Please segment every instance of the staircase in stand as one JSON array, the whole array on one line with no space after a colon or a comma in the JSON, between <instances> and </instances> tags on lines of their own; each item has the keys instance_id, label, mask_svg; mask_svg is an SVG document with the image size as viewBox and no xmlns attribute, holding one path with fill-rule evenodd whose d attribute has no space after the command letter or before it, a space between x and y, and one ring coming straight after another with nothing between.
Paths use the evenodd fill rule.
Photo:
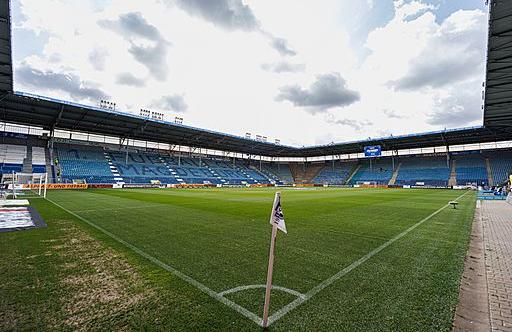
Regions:
<instances>
[{"instance_id":1,"label":"staircase in stand","mask_svg":"<svg viewBox=\"0 0 512 332\"><path fill-rule=\"evenodd\" d=\"M452 159L451 164L451 170L450 177L448 182L448 186L453 186L457 185L457 181L456 176L457 176L456 169L456 160Z\"/></svg>"},{"instance_id":2,"label":"staircase in stand","mask_svg":"<svg viewBox=\"0 0 512 332\"><path fill-rule=\"evenodd\" d=\"M388 181L388 185L395 185L397 177L398 177L398 173L402 163L400 161L392 176L389 182Z\"/></svg>"},{"instance_id":3,"label":"staircase in stand","mask_svg":"<svg viewBox=\"0 0 512 332\"><path fill-rule=\"evenodd\" d=\"M28 145L27 144L26 151L26 155L23 161L23 165L22 172L25 173L32 173L32 146Z\"/></svg>"},{"instance_id":4,"label":"staircase in stand","mask_svg":"<svg viewBox=\"0 0 512 332\"><path fill-rule=\"evenodd\" d=\"M277 183L281 184L279 179L277 178L272 174L263 169L260 170L259 168L253 165L250 165L249 168L251 169L262 176L271 184L273 184Z\"/></svg>"},{"instance_id":5,"label":"staircase in stand","mask_svg":"<svg viewBox=\"0 0 512 332\"><path fill-rule=\"evenodd\" d=\"M489 186L494 186L494 177L490 163L490 161L488 157L487 158L486 156L485 161L488 177L488 182Z\"/></svg>"},{"instance_id":6,"label":"staircase in stand","mask_svg":"<svg viewBox=\"0 0 512 332\"><path fill-rule=\"evenodd\" d=\"M357 172L358 172L361 167L360 163L359 165L358 163L352 170L350 174L347 179L346 178L345 184L349 184L352 179Z\"/></svg>"}]
</instances>

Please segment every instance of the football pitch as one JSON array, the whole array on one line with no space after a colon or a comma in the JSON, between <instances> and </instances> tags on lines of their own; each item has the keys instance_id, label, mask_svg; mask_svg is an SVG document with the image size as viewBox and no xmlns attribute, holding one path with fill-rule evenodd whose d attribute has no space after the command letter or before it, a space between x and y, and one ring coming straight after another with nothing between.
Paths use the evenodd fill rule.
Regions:
<instances>
[{"instance_id":1,"label":"football pitch","mask_svg":"<svg viewBox=\"0 0 512 332\"><path fill-rule=\"evenodd\" d=\"M269 220L275 189L151 189L64 191L48 191L48 200L38 198L30 200L48 224L48 228L0 234L0 266L4 280L0 286L0 310L4 317L0 329L73 329L79 327L85 330L137 329L226 330L260 330L271 227ZM451 330L453 314L458 301L458 291L474 213L476 196L474 192L453 190L386 189L282 188L282 203L288 234L278 233L270 316L270 330L384 330L429 331ZM453 200L460 202L456 210L446 203Z\"/></svg>"}]
</instances>

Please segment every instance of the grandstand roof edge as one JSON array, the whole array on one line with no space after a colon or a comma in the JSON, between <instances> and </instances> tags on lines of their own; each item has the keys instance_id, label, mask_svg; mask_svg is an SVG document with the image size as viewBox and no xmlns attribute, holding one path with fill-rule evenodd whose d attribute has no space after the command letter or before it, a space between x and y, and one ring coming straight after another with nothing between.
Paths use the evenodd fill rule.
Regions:
<instances>
[{"instance_id":1,"label":"grandstand roof edge","mask_svg":"<svg viewBox=\"0 0 512 332\"><path fill-rule=\"evenodd\" d=\"M58 129L71 130L164 143L271 157L295 157L299 158L356 153L361 153L365 145L381 145L384 150L393 150L499 141L512 139L512 135L508 131L494 130L480 126L456 129L448 129L423 133L393 136L323 145L295 147L253 140L238 136L169 122L149 119L137 115L104 109L32 94L23 92L4 95L0 100L0 106L3 112L3 121L42 127L49 130L53 127Z\"/></svg>"},{"instance_id":2,"label":"grandstand roof edge","mask_svg":"<svg viewBox=\"0 0 512 332\"><path fill-rule=\"evenodd\" d=\"M485 91L484 96L484 125L488 127L498 127L496 128L512 127L512 29L512 1L506 0L491 0L489 3L489 20L487 54Z\"/></svg>"},{"instance_id":3,"label":"grandstand roof edge","mask_svg":"<svg viewBox=\"0 0 512 332\"><path fill-rule=\"evenodd\" d=\"M61 103L76 107L83 108L87 108L95 110L100 112L104 112L118 115L123 116L131 117L142 120L148 120L152 122L161 123L166 125L177 126L193 130L208 132L213 134L217 134L244 140L253 141L257 142L256 140L248 139L234 134L224 133L208 129L200 128L183 124L162 120L148 118L143 116L137 115L132 113L119 111L106 109L99 107L87 105L82 104L58 99L34 94L25 92L18 91L14 91L15 95L32 98L37 98L45 100L52 102ZM292 146L280 145L270 142L260 142L272 145L281 147L296 148Z\"/></svg>"}]
</instances>

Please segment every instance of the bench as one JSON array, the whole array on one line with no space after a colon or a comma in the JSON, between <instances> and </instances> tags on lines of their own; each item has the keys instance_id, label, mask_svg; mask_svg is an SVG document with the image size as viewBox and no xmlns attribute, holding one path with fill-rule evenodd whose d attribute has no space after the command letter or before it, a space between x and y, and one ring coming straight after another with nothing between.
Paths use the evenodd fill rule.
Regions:
<instances>
[{"instance_id":1,"label":"bench","mask_svg":"<svg viewBox=\"0 0 512 332\"><path fill-rule=\"evenodd\" d=\"M458 204L460 204L456 201L450 201L449 204L453 206L454 209L456 209Z\"/></svg>"}]
</instances>

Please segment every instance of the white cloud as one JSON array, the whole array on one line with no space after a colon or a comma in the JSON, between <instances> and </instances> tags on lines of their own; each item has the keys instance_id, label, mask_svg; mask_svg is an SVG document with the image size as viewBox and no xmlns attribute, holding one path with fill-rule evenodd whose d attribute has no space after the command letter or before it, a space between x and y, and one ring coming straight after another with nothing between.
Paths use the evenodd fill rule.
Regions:
<instances>
[{"instance_id":1,"label":"white cloud","mask_svg":"<svg viewBox=\"0 0 512 332\"><path fill-rule=\"evenodd\" d=\"M298 85L289 85L281 87L276 98L277 101L289 101L295 106L301 107L313 114L326 111L331 108L347 106L359 100L361 95L356 91L350 90L347 86L346 82L339 73L330 73L328 74L319 75L309 88L303 88Z\"/></svg>"},{"instance_id":2,"label":"white cloud","mask_svg":"<svg viewBox=\"0 0 512 332\"><path fill-rule=\"evenodd\" d=\"M99 7L83 0L20 0L26 20L22 24L25 29L47 33L50 37L41 54L14 61L18 67L23 63L41 72L72 77L79 81L78 89L45 89L15 79L16 88L66 99L75 99L80 87L93 88L112 97L121 110L137 113L140 108L162 107L170 117L176 112L184 111L185 124L241 135L247 132L281 139L284 144L309 144L358 139L383 133L401 134L478 123L478 114L471 105L479 101L467 101L458 91L462 87L477 90L482 74L485 49L481 49L481 32L485 30L485 14L480 11L457 11L439 25L434 7L417 1L396 1L394 19L370 33L365 43L367 58L360 58L361 50L354 49L347 30L340 22L344 8L339 0L321 0L312 2L289 0L271 1L249 0L217 3L234 3L236 11L212 16L203 10L204 1L164 1L112 0ZM345 104L341 107L324 107L320 115L299 111L292 103L275 101L280 88L293 85L306 92L306 104L312 102L312 84L320 74L337 73L346 81L348 89L359 93L359 101ZM428 63L437 68L460 57L473 68L460 67L450 81L439 80L443 73L407 89L396 89L388 82L402 82L430 71ZM115 29L105 29L96 22L117 22L131 13L139 13L150 28L148 34L126 36ZM134 45L143 50L161 45L165 49L154 62L133 50ZM471 117L461 116L443 117L443 113L466 114L461 108L470 110ZM343 83L331 92L343 91Z\"/></svg>"}]
</instances>

